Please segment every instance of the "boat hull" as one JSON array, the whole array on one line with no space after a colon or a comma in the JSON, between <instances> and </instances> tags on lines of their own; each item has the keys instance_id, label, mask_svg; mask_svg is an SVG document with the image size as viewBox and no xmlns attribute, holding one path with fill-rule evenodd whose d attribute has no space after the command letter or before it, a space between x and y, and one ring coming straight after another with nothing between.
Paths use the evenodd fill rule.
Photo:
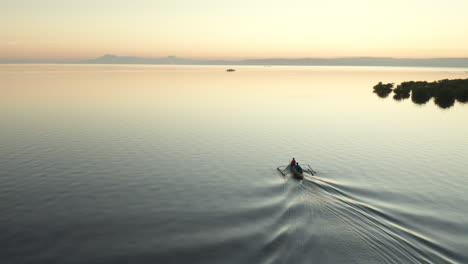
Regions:
<instances>
[{"instance_id":1,"label":"boat hull","mask_svg":"<svg viewBox=\"0 0 468 264\"><path fill-rule=\"evenodd\" d=\"M294 168L293 166L288 166L290 167L290 171L291 171L295 178L299 179L303 179L304 178L303 173L301 173Z\"/></svg>"}]
</instances>

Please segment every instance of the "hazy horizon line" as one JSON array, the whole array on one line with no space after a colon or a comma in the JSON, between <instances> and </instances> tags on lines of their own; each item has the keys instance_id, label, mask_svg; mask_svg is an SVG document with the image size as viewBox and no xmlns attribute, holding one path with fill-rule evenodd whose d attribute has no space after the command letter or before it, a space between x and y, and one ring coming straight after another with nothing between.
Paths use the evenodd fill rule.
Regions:
<instances>
[{"instance_id":1,"label":"hazy horizon line","mask_svg":"<svg viewBox=\"0 0 468 264\"><path fill-rule=\"evenodd\" d=\"M186 59L200 61L236 61L259 60L283 59L286 60L313 59L325 59L323 60L344 59L371 58L376 59L402 59L419 60L442 59L468 59L468 56L458 56L454 57L448 56L422 57L404 57L382 56L367 56L363 55L337 56L326 56L322 57L318 56L290 57L258 57L230 58L204 58L180 57L176 55L158 56L151 56L125 55L118 55L110 53L106 53L102 55L97 57L71 58L0 58L0 62L9 61L45 61L70 62L83 61L97 59L109 56L124 58L158 59L169 58Z\"/></svg>"},{"instance_id":2,"label":"hazy horizon line","mask_svg":"<svg viewBox=\"0 0 468 264\"><path fill-rule=\"evenodd\" d=\"M347 57L325 58L273 58L232 60L212 59L193 59L174 56L160 57L154 58L131 56L120 56L107 54L96 58L73 60L54 60L40 59L30 60L26 59L0 60L0 64L130 64L153 65L248 65L303 66L382 66L417 67L441 67L468 68L468 57L429 58L405 58L383 57Z\"/></svg>"}]
</instances>

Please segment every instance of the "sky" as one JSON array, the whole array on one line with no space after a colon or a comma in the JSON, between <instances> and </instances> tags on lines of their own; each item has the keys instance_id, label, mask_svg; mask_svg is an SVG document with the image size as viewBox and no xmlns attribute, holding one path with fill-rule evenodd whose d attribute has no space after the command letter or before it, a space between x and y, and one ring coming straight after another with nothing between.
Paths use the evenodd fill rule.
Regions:
<instances>
[{"instance_id":1,"label":"sky","mask_svg":"<svg viewBox=\"0 0 468 264\"><path fill-rule=\"evenodd\" d=\"M80 59L93 58L108 54L125 56L158 57L174 56L186 58L202 59L298 58L315 57L325 58L366 56L408 58L468 57L468 0L270 0L69 0L0 0L0 59Z\"/></svg>"}]
</instances>

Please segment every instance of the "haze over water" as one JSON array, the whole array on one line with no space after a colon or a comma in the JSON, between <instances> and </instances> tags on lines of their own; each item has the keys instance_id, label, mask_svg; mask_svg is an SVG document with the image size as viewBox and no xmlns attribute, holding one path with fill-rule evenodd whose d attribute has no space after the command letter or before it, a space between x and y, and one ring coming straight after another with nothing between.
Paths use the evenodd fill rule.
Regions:
<instances>
[{"instance_id":1,"label":"haze over water","mask_svg":"<svg viewBox=\"0 0 468 264\"><path fill-rule=\"evenodd\" d=\"M231 73L219 66L37 65L0 65L0 244L0 263L468 263L468 177L468 105L456 103L451 109L440 109L431 101L422 106L380 98L371 92L377 82L392 82L468 78L467 69L360 67L268 67L244 66ZM316 176L307 175L302 182L280 174L276 168L287 164L292 157L318 171Z\"/></svg>"}]
</instances>

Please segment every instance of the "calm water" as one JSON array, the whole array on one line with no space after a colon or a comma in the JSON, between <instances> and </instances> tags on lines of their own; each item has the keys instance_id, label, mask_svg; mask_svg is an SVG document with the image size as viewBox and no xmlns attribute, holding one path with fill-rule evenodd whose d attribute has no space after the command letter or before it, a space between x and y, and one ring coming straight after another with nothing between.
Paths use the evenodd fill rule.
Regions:
<instances>
[{"instance_id":1,"label":"calm water","mask_svg":"<svg viewBox=\"0 0 468 264\"><path fill-rule=\"evenodd\" d=\"M376 82L431 81L446 78L468 78L468 70L452 69L345 67L237 67L237 72L227 73L224 66L0 65L0 263L379 263L468 263L468 105L457 104L448 110L439 109L432 101L423 106L379 98L371 91ZM280 174L276 168L287 164L293 156L302 164L309 164L318 174L299 181Z\"/></svg>"}]
</instances>

